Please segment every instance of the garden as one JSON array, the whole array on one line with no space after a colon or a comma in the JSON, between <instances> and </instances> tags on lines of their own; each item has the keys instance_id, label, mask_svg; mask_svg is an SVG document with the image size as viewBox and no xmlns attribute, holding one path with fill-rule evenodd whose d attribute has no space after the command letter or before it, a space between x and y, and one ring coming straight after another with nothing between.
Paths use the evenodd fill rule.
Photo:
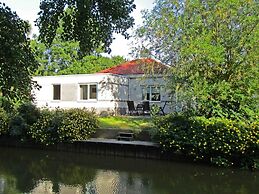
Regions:
<instances>
[{"instance_id":1,"label":"garden","mask_svg":"<svg viewBox=\"0 0 259 194\"><path fill-rule=\"evenodd\" d=\"M103 51L108 51L113 38L113 32L120 32L127 37L126 30L134 25L133 19L130 15L135 6L132 1L123 1L114 12L109 10L113 1L107 3L100 12L101 18L93 25L83 25L90 19L80 14L82 9L95 8L99 4L89 5L90 1L86 1L75 8L72 0L65 5L60 1L54 1L52 5L43 0L39 19L37 24L40 28L40 36L30 42L28 37L30 26L4 4L0 3L0 15L3 20L0 32L1 45L0 52L0 134L2 138L11 136L23 141L33 142L47 145L63 142L70 142L87 139L91 137L108 138L105 134L105 130L109 129L112 137L117 130L129 130L137 134L149 133L149 141L155 141L159 143L163 152L171 152L183 154L195 161L200 161L220 166L234 166L255 169L259 156L259 109L258 90L259 82L258 47L259 27L258 22L259 4L254 1L227 0L217 1L198 1L158 0L151 11L143 12L143 24L136 29L134 36L137 48L133 48L134 55L138 57L147 57L154 58L169 66L169 70L165 76L168 82L168 89L172 98L183 104L185 110L165 116L154 116L150 119L145 119L126 117L112 117L100 118L93 112L80 109L63 110L59 109L53 110L39 109L30 103L23 102L33 102L32 89L41 87L31 80L33 75L55 75L61 73L67 74L82 72L94 72L109 61L109 67L124 59L119 58L110 59L95 58ZM63 50L62 42L70 45ZM118 18L104 23L107 18ZM71 26L71 21L77 22L82 21ZM112 22L109 28L104 24ZM74 11L65 9L71 6ZM100 27L100 31L96 29L96 25ZM52 46L62 45L58 48Z\"/></svg>"},{"instance_id":2,"label":"garden","mask_svg":"<svg viewBox=\"0 0 259 194\"><path fill-rule=\"evenodd\" d=\"M159 142L163 152L182 154L195 161L210 163L214 165L227 167L232 166L256 169L256 161L259 157L259 121L232 120L225 118L214 117L208 118L201 116L189 115L183 112L179 113L174 113L164 116L141 117L121 116L115 116L101 117L90 111L82 109L70 109L66 110L60 109L51 110L45 109L39 109L30 102L22 104L13 110L12 113L8 113L2 108L0 108L0 134L2 138L9 137L15 138L22 142L30 142L40 144L47 146L59 143L71 143L75 141L86 140L93 137L94 138L114 139L120 131L132 132L135 136L135 140Z\"/></svg>"}]
</instances>

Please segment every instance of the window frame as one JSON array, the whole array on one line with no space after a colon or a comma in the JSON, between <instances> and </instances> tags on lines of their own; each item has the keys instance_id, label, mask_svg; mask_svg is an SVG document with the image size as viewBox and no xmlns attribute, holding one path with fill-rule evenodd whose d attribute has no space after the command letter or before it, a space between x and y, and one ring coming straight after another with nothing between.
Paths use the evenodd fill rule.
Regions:
<instances>
[{"instance_id":1,"label":"window frame","mask_svg":"<svg viewBox=\"0 0 259 194\"><path fill-rule=\"evenodd\" d=\"M157 102L161 102L161 96L162 98L161 91L162 86L161 85L157 86L153 85L148 85L146 86L142 86L142 101ZM158 89L159 91L159 100L153 100L152 98L153 94L155 94L152 89Z\"/></svg>"},{"instance_id":2,"label":"window frame","mask_svg":"<svg viewBox=\"0 0 259 194\"><path fill-rule=\"evenodd\" d=\"M78 88L78 101L97 101L98 99L98 84L96 83L79 83L78 86L79 90ZM87 99L82 99L81 96L82 96L81 93L81 86L87 86ZM91 90L90 90L93 85L96 87L96 98L90 98L91 96Z\"/></svg>"}]
</instances>

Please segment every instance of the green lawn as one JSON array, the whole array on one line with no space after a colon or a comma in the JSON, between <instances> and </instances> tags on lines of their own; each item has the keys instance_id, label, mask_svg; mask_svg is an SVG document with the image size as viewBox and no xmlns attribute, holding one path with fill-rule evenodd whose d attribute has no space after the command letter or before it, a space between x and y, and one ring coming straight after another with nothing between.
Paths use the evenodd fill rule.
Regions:
<instances>
[{"instance_id":1,"label":"green lawn","mask_svg":"<svg viewBox=\"0 0 259 194\"><path fill-rule=\"evenodd\" d=\"M126 130L139 131L151 129L153 128L153 124L151 118L141 117L120 116L114 116L112 117L99 117L100 127L100 128L107 129L105 128L113 129Z\"/></svg>"}]
</instances>

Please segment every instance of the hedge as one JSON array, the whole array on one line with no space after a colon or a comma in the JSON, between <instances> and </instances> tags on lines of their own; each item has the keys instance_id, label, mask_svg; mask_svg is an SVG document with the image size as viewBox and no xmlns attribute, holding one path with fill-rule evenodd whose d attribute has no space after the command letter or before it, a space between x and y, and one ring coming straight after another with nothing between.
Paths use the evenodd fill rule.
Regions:
<instances>
[{"instance_id":1,"label":"hedge","mask_svg":"<svg viewBox=\"0 0 259 194\"><path fill-rule=\"evenodd\" d=\"M78 140L84 140L89 138L91 134L95 132L98 125L97 117L93 113L86 110L80 109L72 109L66 110L58 109L53 111L47 110L42 110L39 118L29 129L29 134L34 141L47 145L52 144L59 142L72 142Z\"/></svg>"},{"instance_id":2,"label":"hedge","mask_svg":"<svg viewBox=\"0 0 259 194\"><path fill-rule=\"evenodd\" d=\"M164 150L167 151L181 152L183 154L193 158L195 160L205 160L210 162L219 166L247 166L253 169L255 164L254 159L258 157L259 143L259 121L251 122L233 121L228 119L220 118L212 118L208 119L204 117L188 117L178 114L174 114L164 117L160 117L155 120L155 124L158 130L157 136L160 143Z\"/></svg>"}]
</instances>

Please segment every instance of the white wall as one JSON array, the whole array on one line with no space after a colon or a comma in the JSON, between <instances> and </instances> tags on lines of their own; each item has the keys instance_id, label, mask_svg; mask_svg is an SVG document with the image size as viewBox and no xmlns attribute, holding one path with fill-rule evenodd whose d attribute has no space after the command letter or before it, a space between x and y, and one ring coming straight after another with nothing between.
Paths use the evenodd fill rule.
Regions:
<instances>
[{"instance_id":1,"label":"white wall","mask_svg":"<svg viewBox=\"0 0 259 194\"><path fill-rule=\"evenodd\" d=\"M36 98L35 102L38 107L61 108L80 108L95 109L99 113L105 111L110 112L114 112L126 113L127 105L127 100L131 100L134 101L135 105L142 102L142 86L161 86L161 101L157 102L150 102L151 105L156 104L163 107L166 101L169 101L168 93L166 87L166 82L162 75L156 77L148 77L144 75L132 75L124 76L109 74L103 74L99 73L97 74L85 74L71 75L49 76L37 76L33 78L41 87L39 91L34 89L32 93L34 94ZM90 84L97 84L97 99L91 100L80 100L80 84ZM53 100L53 84L61 84L61 100ZM171 112L169 104L165 108L165 112ZM66 87L69 91L65 91Z\"/></svg>"},{"instance_id":2,"label":"white wall","mask_svg":"<svg viewBox=\"0 0 259 194\"><path fill-rule=\"evenodd\" d=\"M32 79L40 85L40 90L33 90L32 92L35 96L36 99L35 102L38 107L61 108L80 108L95 109L99 112L106 111L114 111L118 105L118 99L127 100L128 94L128 79L121 76L114 75L108 74L80 74L78 75L72 75L50 76L37 76ZM80 89L79 84L89 84L87 83L97 84L97 100L80 100L79 97L80 96L79 89ZM62 91L62 85L68 85L72 86L74 84L77 89L75 89L74 94L68 94L69 97L74 95L76 100L66 101L62 100L62 94L69 92L70 91ZM53 84L61 84L61 100L53 100ZM123 107L127 107L125 102Z\"/></svg>"}]
</instances>

